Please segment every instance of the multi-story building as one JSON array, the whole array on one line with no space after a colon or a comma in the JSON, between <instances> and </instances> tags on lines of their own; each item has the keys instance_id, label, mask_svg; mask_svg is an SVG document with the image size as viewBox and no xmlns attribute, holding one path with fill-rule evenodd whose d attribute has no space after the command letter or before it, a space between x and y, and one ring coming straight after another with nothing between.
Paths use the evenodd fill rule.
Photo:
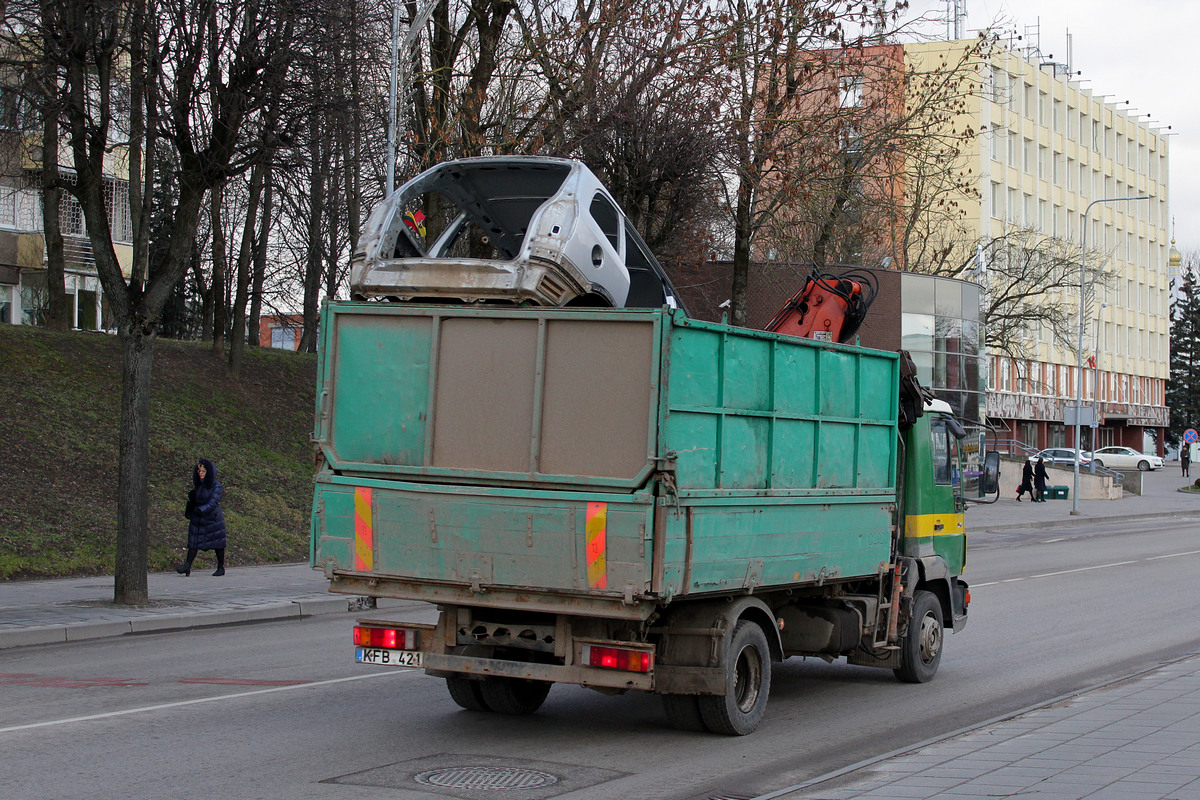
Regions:
<instances>
[{"instance_id":1,"label":"multi-story building","mask_svg":"<svg viewBox=\"0 0 1200 800\"><path fill-rule=\"evenodd\" d=\"M977 197L962 196L964 228L983 242L1019 227L1087 247L1088 278L1102 271L1108 274L1084 303L1084 404L1100 409L1094 446L1121 444L1142 449L1150 432L1161 454L1168 415L1164 397L1169 364L1168 195L1168 137L1145 116L1084 86L1068 65L1043 58L1036 46L1014 49L998 46L978 57L979 87L961 113L974 118L979 135L969 142L961 167L977 178ZM1000 433L1035 447L1073 446L1073 428L1063 423L1078 394L1078 342L1067 348L1056 345L1045 326L1032 326L1026 346L1029 358L1016 359L990 352L986 419ZM975 45L974 40L905 44L906 57L916 71L933 70ZM1052 296L1078 309L1079 285L1063 285ZM1085 429L1081 444L1091 448L1093 436ZM1136 201L1094 202L1124 197L1147 197Z\"/></svg>"},{"instance_id":2,"label":"multi-story building","mask_svg":"<svg viewBox=\"0 0 1200 800\"><path fill-rule=\"evenodd\" d=\"M43 233L41 180L42 125L15 84L0 85L0 324L37 324L47 301L46 247ZM102 294L80 204L68 191L61 192L59 220L64 242L64 280L72 327L92 330L105 328ZM116 142L105 164L105 200L109 209L117 258L127 276L132 262L132 230L129 212L126 147ZM69 165L71 156L64 140L57 143L62 165ZM72 169L61 169L61 179L69 184L75 176Z\"/></svg>"}]
</instances>

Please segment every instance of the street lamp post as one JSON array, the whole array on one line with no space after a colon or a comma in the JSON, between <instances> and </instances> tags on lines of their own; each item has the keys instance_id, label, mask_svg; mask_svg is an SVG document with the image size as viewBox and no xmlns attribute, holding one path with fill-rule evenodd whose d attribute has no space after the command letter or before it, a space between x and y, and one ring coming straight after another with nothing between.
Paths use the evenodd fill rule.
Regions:
<instances>
[{"instance_id":1,"label":"street lamp post","mask_svg":"<svg viewBox=\"0 0 1200 800\"><path fill-rule=\"evenodd\" d=\"M1099 416L1098 412L1099 396L1099 361L1100 337L1103 323L1102 316L1103 310L1108 307L1108 303L1102 303L1097 318L1097 327L1095 335L1093 397L1093 412L1091 424L1092 432L1091 442L1092 458L1089 465L1091 473L1095 474L1095 455Z\"/></svg>"},{"instance_id":2,"label":"street lamp post","mask_svg":"<svg viewBox=\"0 0 1200 800\"><path fill-rule=\"evenodd\" d=\"M1096 204L1129 201L1146 200L1153 199L1148 196L1128 196L1113 198L1102 198L1091 201L1086 207L1083 214L1082 233L1082 246L1079 307L1077 385L1074 427L1074 444L1077 454L1082 452L1080 437L1081 433L1080 417L1083 405L1085 302L1087 291L1092 286L1086 279L1086 261L1088 245L1087 234L1087 226L1091 208ZM1075 457L1074 462L1072 495L1073 499L1072 515L1079 515L1079 458Z\"/></svg>"}]
</instances>

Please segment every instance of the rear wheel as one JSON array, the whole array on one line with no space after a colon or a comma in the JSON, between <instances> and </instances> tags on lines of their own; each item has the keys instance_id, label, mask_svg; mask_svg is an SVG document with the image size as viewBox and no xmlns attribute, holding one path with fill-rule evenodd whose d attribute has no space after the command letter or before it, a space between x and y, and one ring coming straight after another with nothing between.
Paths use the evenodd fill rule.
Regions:
<instances>
[{"instance_id":1,"label":"rear wheel","mask_svg":"<svg viewBox=\"0 0 1200 800\"><path fill-rule=\"evenodd\" d=\"M450 676L446 678L447 687L452 698L458 705L467 710L479 712L487 712L491 710L482 695L482 681L473 680L459 676Z\"/></svg>"},{"instance_id":2,"label":"rear wheel","mask_svg":"<svg viewBox=\"0 0 1200 800\"><path fill-rule=\"evenodd\" d=\"M752 622L744 620L737 624L731 637L726 658L726 694L722 696L702 696L697 699L704 725L712 732L730 735L745 735L754 731L760 722L765 711L770 687L770 654L768 642L761 628Z\"/></svg>"},{"instance_id":3,"label":"rear wheel","mask_svg":"<svg viewBox=\"0 0 1200 800\"><path fill-rule=\"evenodd\" d=\"M943 616L941 604L934 594L925 590L918 590L914 597L912 614L901 642L901 666L893 670L896 677L903 682L922 683L932 680L937 671L942 653L944 638Z\"/></svg>"},{"instance_id":4,"label":"rear wheel","mask_svg":"<svg viewBox=\"0 0 1200 800\"><path fill-rule=\"evenodd\" d=\"M669 721L676 729L688 731L707 732L707 728L700 710L698 697L693 695L669 695L662 695L664 708Z\"/></svg>"},{"instance_id":5,"label":"rear wheel","mask_svg":"<svg viewBox=\"0 0 1200 800\"><path fill-rule=\"evenodd\" d=\"M1141 471L1150 471L1150 466L1149 462L1145 460L1141 460L1138 464L1138 469Z\"/></svg>"},{"instance_id":6,"label":"rear wheel","mask_svg":"<svg viewBox=\"0 0 1200 800\"><path fill-rule=\"evenodd\" d=\"M546 699L552 684L548 682L494 676L485 679L481 684L481 695L488 708L496 712L509 715L526 715L537 711Z\"/></svg>"},{"instance_id":7,"label":"rear wheel","mask_svg":"<svg viewBox=\"0 0 1200 800\"><path fill-rule=\"evenodd\" d=\"M1103 462L1099 459L1095 459L1093 462L1095 466L1099 468L1103 468L1104 466Z\"/></svg>"}]
</instances>

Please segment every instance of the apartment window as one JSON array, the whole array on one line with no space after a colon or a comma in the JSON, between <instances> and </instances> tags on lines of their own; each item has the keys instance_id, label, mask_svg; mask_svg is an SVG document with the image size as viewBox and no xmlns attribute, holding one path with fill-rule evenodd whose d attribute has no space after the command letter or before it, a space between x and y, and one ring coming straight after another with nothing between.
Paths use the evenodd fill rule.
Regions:
<instances>
[{"instance_id":1,"label":"apartment window","mask_svg":"<svg viewBox=\"0 0 1200 800\"><path fill-rule=\"evenodd\" d=\"M1008 202L1006 218L1013 223L1018 221L1019 205L1018 190L1015 188L1010 188L1008 192Z\"/></svg>"},{"instance_id":2,"label":"apartment window","mask_svg":"<svg viewBox=\"0 0 1200 800\"><path fill-rule=\"evenodd\" d=\"M1009 131L1008 140L1008 165L1015 168L1018 164L1018 150L1019 146L1017 133L1013 131Z\"/></svg>"},{"instance_id":3,"label":"apartment window","mask_svg":"<svg viewBox=\"0 0 1200 800\"><path fill-rule=\"evenodd\" d=\"M1055 133L1063 133L1063 101L1056 99L1053 102L1053 129Z\"/></svg>"},{"instance_id":4,"label":"apartment window","mask_svg":"<svg viewBox=\"0 0 1200 800\"><path fill-rule=\"evenodd\" d=\"M1038 230L1045 233L1047 229L1048 222L1047 218L1048 208L1048 204L1046 200L1038 200Z\"/></svg>"},{"instance_id":5,"label":"apartment window","mask_svg":"<svg viewBox=\"0 0 1200 800\"><path fill-rule=\"evenodd\" d=\"M1038 119L1040 125L1045 126L1050 125L1049 101L1049 97L1047 93L1039 93L1038 102Z\"/></svg>"},{"instance_id":6,"label":"apartment window","mask_svg":"<svg viewBox=\"0 0 1200 800\"><path fill-rule=\"evenodd\" d=\"M999 183L993 182L991 185L991 213L993 218L999 219L1003 219L1004 215L1004 197L1002 188Z\"/></svg>"},{"instance_id":7,"label":"apartment window","mask_svg":"<svg viewBox=\"0 0 1200 800\"><path fill-rule=\"evenodd\" d=\"M1066 163L1066 188L1068 192L1075 191L1075 174L1077 169L1075 160L1068 157Z\"/></svg>"},{"instance_id":8,"label":"apartment window","mask_svg":"<svg viewBox=\"0 0 1200 800\"><path fill-rule=\"evenodd\" d=\"M1047 179L1048 168L1047 163L1049 159L1049 149L1043 146L1039 147L1038 168L1038 175L1039 179L1043 180Z\"/></svg>"},{"instance_id":9,"label":"apartment window","mask_svg":"<svg viewBox=\"0 0 1200 800\"><path fill-rule=\"evenodd\" d=\"M992 160L998 162L1002 161L1003 155L1003 142L1006 137L1006 132L1002 129L993 128L990 133L991 147L991 156Z\"/></svg>"},{"instance_id":10,"label":"apartment window","mask_svg":"<svg viewBox=\"0 0 1200 800\"><path fill-rule=\"evenodd\" d=\"M1006 99L1007 76L1005 72L994 65L991 70L992 80L993 102L999 104L1003 104Z\"/></svg>"},{"instance_id":11,"label":"apartment window","mask_svg":"<svg viewBox=\"0 0 1200 800\"><path fill-rule=\"evenodd\" d=\"M1102 141L1100 137L1100 123L1097 119L1092 122L1092 150L1100 154L1102 147Z\"/></svg>"},{"instance_id":12,"label":"apartment window","mask_svg":"<svg viewBox=\"0 0 1200 800\"><path fill-rule=\"evenodd\" d=\"M1113 153L1116 164L1122 164L1125 157L1124 147L1125 141L1124 135L1118 132L1116 135L1115 152Z\"/></svg>"},{"instance_id":13,"label":"apartment window","mask_svg":"<svg viewBox=\"0 0 1200 800\"><path fill-rule=\"evenodd\" d=\"M0 186L0 227L5 227L12 228L16 227L17 209L17 201L19 194L19 190L14 187L8 186Z\"/></svg>"},{"instance_id":14,"label":"apartment window","mask_svg":"<svg viewBox=\"0 0 1200 800\"><path fill-rule=\"evenodd\" d=\"M1023 115L1027 118L1034 119L1036 112L1034 87L1029 84L1025 84L1024 89L1024 102Z\"/></svg>"},{"instance_id":15,"label":"apartment window","mask_svg":"<svg viewBox=\"0 0 1200 800\"><path fill-rule=\"evenodd\" d=\"M857 108L862 106L862 100L863 80L862 76L850 76L841 78L839 85L839 104L841 108Z\"/></svg>"},{"instance_id":16,"label":"apartment window","mask_svg":"<svg viewBox=\"0 0 1200 800\"><path fill-rule=\"evenodd\" d=\"M1028 174L1033 174L1034 166L1034 155L1033 151L1034 145L1033 141L1029 139L1023 139L1023 171Z\"/></svg>"},{"instance_id":17,"label":"apartment window","mask_svg":"<svg viewBox=\"0 0 1200 800\"><path fill-rule=\"evenodd\" d=\"M1023 207L1023 224L1027 227L1032 227L1036 224L1034 202L1034 196L1025 193Z\"/></svg>"}]
</instances>

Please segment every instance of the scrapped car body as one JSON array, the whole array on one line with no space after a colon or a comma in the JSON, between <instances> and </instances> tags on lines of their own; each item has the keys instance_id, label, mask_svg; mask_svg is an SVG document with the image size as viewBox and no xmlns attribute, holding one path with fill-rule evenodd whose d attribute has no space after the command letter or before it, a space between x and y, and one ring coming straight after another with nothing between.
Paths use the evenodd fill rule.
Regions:
<instances>
[{"instance_id":1,"label":"scrapped car body","mask_svg":"<svg viewBox=\"0 0 1200 800\"><path fill-rule=\"evenodd\" d=\"M407 182L373 209L351 263L351 298L407 301L526 304L544 306L679 307L675 292L661 267L601 182L581 161L528 155L463 159L439 164Z\"/></svg>"}]
</instances>

